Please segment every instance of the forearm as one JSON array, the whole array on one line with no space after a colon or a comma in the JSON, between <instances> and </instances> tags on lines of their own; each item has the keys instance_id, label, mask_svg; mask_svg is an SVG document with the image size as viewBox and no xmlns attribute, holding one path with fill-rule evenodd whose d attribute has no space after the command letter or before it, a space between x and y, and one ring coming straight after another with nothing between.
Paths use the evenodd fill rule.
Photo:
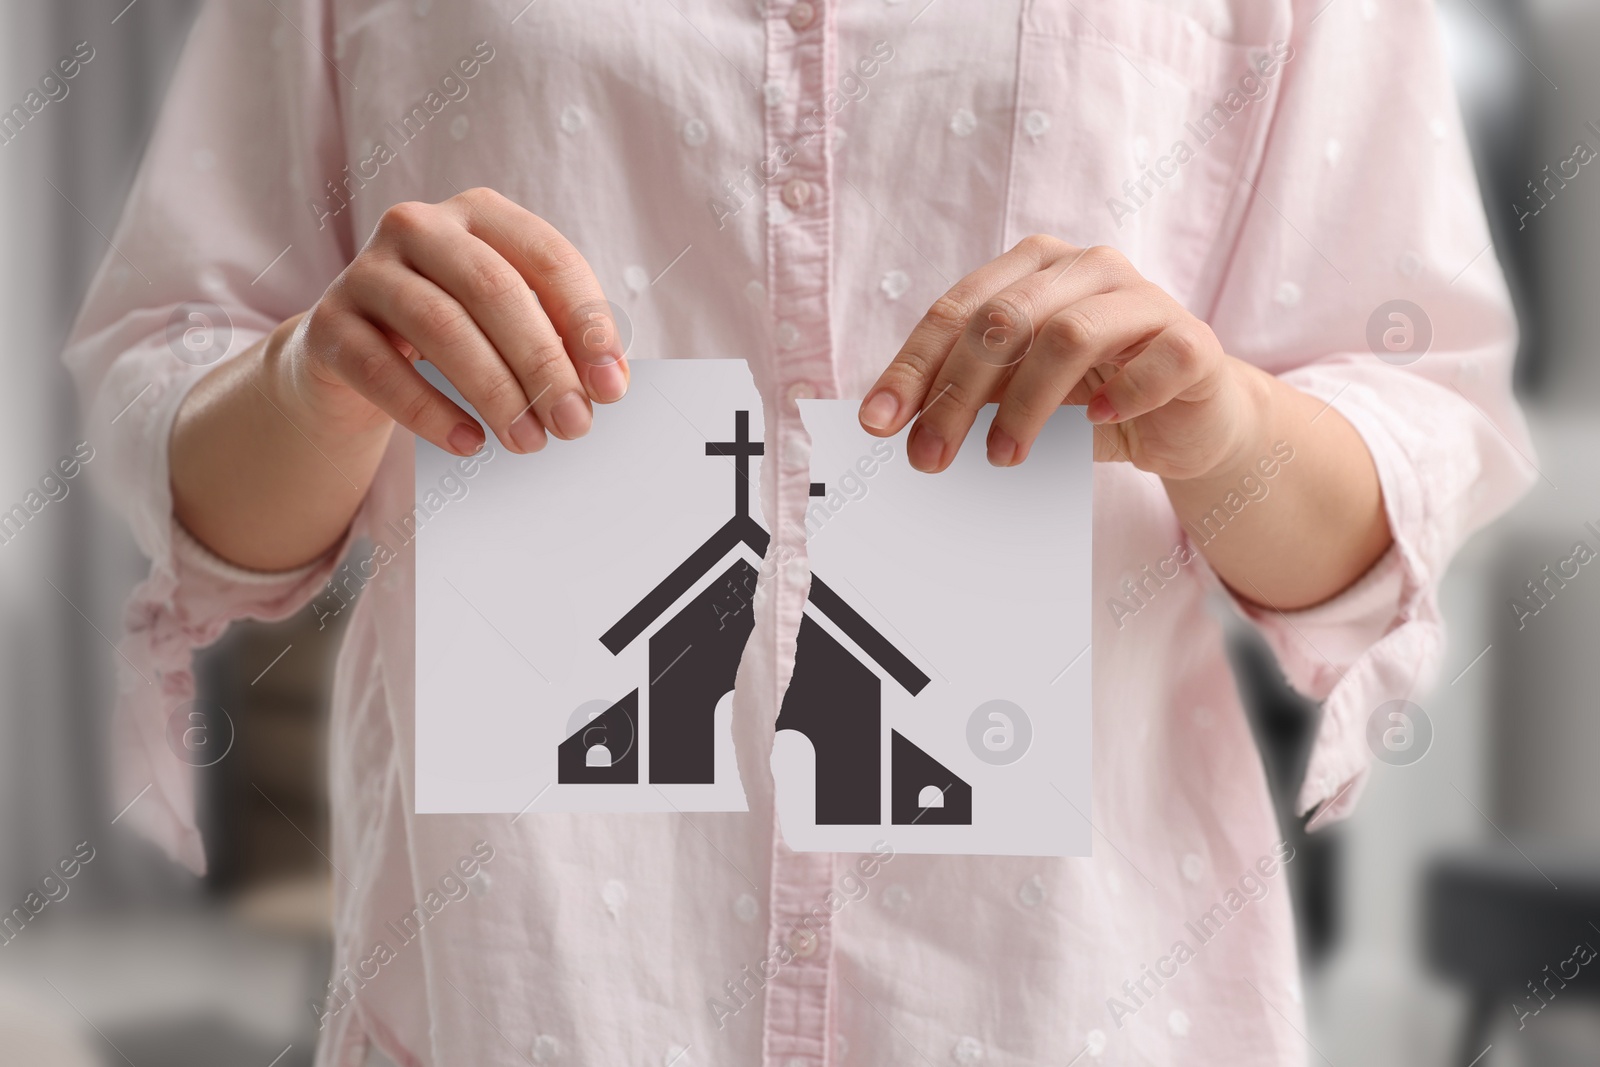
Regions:
<instances>
[{"instance_id":1,"label":"forearm","mask_svg":"<svg viewBox=\"0 0 1600 1067\"><path fill-rule=\"evenodd\" d=\"M219 365L191 390L178 411L168 448L175 517L196 538L220 556L243 567L260 570L287 570L317 558L339 541L368 490L394 424L386 417L364 418L360 426L327 426L299 411L288 388L282 350L301 319L296 316L240 356Z\"/></svg>"},{"instance_id":2,"label":"forearm","mask_svg":"<svg viewBox=\"0 0 1600 1067\"><path fill-rule=\"evenodd\" d=\"M1229 587L1246 600L1283 611L1309 607L1336 596L1368 570L1392 543L1375 466L1361 436L1334 408L1258 369L1238 362L1242 390L1255 417L1232 459L1200 479L1164 480L1168 494L1190 538Z\"/></svg>"}]
</instances>

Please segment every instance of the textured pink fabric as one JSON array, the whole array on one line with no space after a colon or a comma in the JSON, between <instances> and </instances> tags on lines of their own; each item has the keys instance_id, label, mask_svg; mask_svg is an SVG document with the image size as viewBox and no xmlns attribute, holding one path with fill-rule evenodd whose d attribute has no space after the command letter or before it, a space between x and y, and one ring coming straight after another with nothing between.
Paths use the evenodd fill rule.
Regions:
<instances>
[{"instance_id":1,"label":"textured pink fabric","mask_svg":"<svg viewBox=\"0 0 1600 1067\"><path fill-rule=\"evenodd\" d=\"M763 512L788 563L774 577L735 694L735 727L750 815L413 816L412 557L383 566L353 609L335 689L331 753L339 988L318 1063L359 1063L373 1042L398 1064L837 1064L1288 1063L1305 1059L1284 850L1207 595L1221 588L1203 562L1171 563L1188 544L1157 479L1115 464L1095 472L1094 810L1041 817L1094 820L1094 859L796 855L774 838L767 754L808 577L800 543L810 472L796 397L862 395L923 311L952 282L1033 231L1116 248L1213 326L1228 349L1324 399L1358 428L1375 457L1397 546L1359 585L1328 604L1289 616L1249 608L1296 687L1326 702L1299 808L1323 822L1347 812L1366 773L1365 719L1381 703L1429 684L1444 642L1434 590L1456 546L1527 486L1531 451L1507 383L1515 332L1444 70L1432 6L1422 0L996 0L992 2L497 0L284 0L207 6L187 50L156 138L68 351L119 498L154 569L129 606L119 730L119 799L152 785L125 817L196 870L203 863L187 769L163 742L168 716L192 691L188 657L233 618L300 609L333 574L334 556L292 575L252 575L217 561L172 526L165 441L184 390L204 372L175 360L162 336L170 310L185 300L214 301L233 320L233 354L318 297L391 203L491 185L554 223L576 243L632 322L634 358L747 357L768 405ZM1367 343L1368 318L1391 299L1413 300L1432 320L1432 350L1406 367L1380 362ZM356 544L412 505L411 440L397 434L351 535ZM792 941L793 926L854 871L866 894L840 908L815 944ZM394 924L430 895L442 905L414 939Z\"/></svg>"}]
</instances>

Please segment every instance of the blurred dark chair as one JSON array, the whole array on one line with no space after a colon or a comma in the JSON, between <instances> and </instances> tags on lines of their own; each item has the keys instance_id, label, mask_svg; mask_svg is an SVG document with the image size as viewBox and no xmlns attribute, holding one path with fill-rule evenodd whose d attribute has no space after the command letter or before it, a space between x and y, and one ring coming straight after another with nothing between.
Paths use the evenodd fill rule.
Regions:
<instances>
[{"instance_id":1,"label":"blurred dark chair","mask_svg":"<svg viewBox=\"0 0 1600 1067\"><path fill-rule=\"evenodd\" d=\"M1456 1063L1469 1064L1485 1050L1498 1015L1500 1023L1521 1018L1518 1010L1539 1011L1545 1001L1600 997L1600 956L1581 966L1562 965L1573 958L1575 946L1583 943L1600 952L1600 858L1538 850L1524 855L1508 845L1460 850L1443 854L1431 863L1423 881L1424 955L1430 970L1470 991L1471 1002ZM1576 966L1576 976L1569 978L1562 974Z\"/></svg>"},{"instance_id":2,"label":"blurred dark chair","mask_svg":"<svg viewBox=\"0 0 1600 1067\"><path fill-rule=\"evenodd\" d=\"M1238 619L1231 619L1228 628L1228 650L1241 698L1261 755L1281 834L1294 849L1296 858L1289 873L1301 960L1311 970L1326 960L1338 937L1337 891L1341 833L1338 826L1307 835L1303 820L1294 814L1294 803L1314 742L1320 714L1318 705L1292 690L1275 658L1258 633Z\"/></svg>"}]
</instances>

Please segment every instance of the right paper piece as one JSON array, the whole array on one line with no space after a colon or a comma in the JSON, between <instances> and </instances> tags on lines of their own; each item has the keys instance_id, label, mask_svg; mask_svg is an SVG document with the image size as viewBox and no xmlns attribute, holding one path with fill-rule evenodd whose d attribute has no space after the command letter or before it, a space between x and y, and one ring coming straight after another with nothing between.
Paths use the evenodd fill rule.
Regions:
<instances>
[{"instance_id":1,"label":"right paper piece","mask_svg":"<svg viewBox=\"0 0 1600 1067\"><path fill-rule=\"evenodd\" d=\"M985 406L950 469L934 476L918 472L905 460L905 434L883 441L860 429L856 402L817 400L798 404L812 442L812 498L805 523L812 583L799 629L793 675L781 702L772 760L783 838L796 851L864 852L883 840L905 853L1086 856L1091 852L1091 697L1092 429L1078 408L1064 408L1050 420L1023 465L999 470L987 464L984 443L996 406Z\"/></svg>"}]
</instances>

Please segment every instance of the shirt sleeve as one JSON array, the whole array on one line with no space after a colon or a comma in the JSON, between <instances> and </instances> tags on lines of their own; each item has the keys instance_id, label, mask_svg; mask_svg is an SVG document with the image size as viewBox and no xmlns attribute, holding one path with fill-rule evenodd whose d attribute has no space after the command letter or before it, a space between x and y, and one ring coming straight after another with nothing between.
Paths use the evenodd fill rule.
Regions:
<instances>
[{"instance_id":1,"label":"shirt sleeve","mask_svg":"<svg viewBox=\"0 0 1600 1067\"><path fill-rule=\"evenodd\" d=\"M167 446L175 413L189 389L219 362L247 350L279 322L311 306L352 255L350 233L311 207L326 183L341 178L344 155L336 105L340 82L324 0L281 0L273 4L207 3L197 18L123 213L67 343L64 359L78 386L89 436L105 459L88 469L128 522L152 569L127 603L112 731L113 802L132 805L120 816L198 874L205 866L195 818L193 761L182 745L189 702L194 699L192 651L214 641L235 617L280 618L303 606L325 582L344 547L294 573L260 574L230 566L195 541L173 521Z\"/></svg>"},{"instance_id":2,"label":"shirt sleeve","mask_svg":"<svg viewBox=\"0 0 1600 1067\"><path fill-rule=\"evenodd\" d=\"M1397 0L1372 6L1347 0L1295 2L1291 57L1283 67L1277 105L1250 193L1252 200L1211 321L1228 352L1269 369L1347 418L1364 440L1374 460L1395 545L1356 585L1325 604L1287 614L1234 601L1261 631L1294 687L1324 705L1297 808L1315 828L1349 813L1368 771L1367 721L1376 708L1426 688L1438 674L1445 638L1436 589L1451 558L1465 537L1507 509L1537 477L1533 450L1510 384L1517 337L1514 315L1491 242L1431 0Z\"/></svg>"}]
</instances>

